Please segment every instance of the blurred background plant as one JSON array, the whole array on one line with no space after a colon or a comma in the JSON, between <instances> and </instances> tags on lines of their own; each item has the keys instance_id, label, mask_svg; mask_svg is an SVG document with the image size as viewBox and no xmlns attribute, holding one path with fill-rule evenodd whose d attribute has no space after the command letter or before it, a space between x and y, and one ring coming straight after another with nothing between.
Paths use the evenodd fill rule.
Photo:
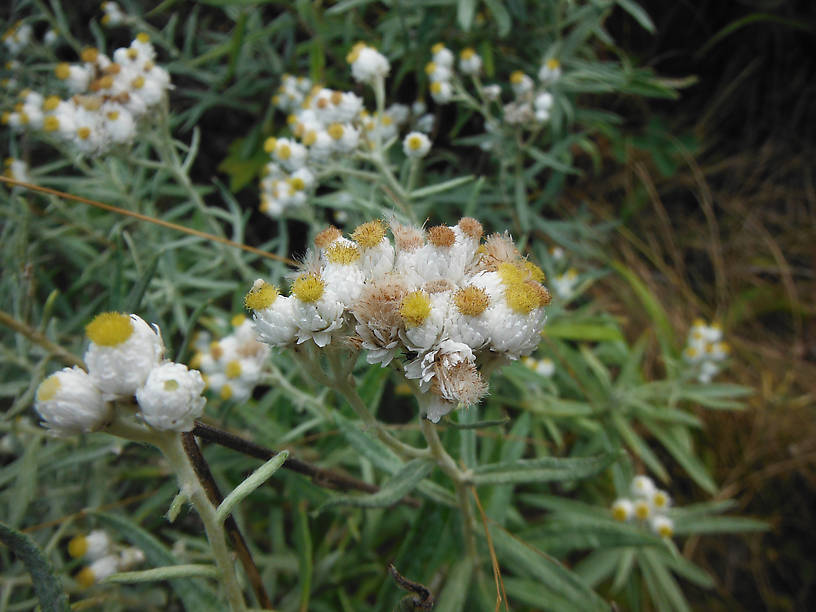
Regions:
<instances>
[{"instance_id":1,"label":"blurred background plant","mask_svg":"<svg viewBox=\"0 0 816 612\"><path fill-rule=\"evenodd\" d=\"M212 1L182 11L177 3L108 5L19 2L6 10L4 111L15 112L21 91L59 88L53 69L61 62L76 62L86 44L108 53L147 32L174 84L167 106L144 120L132 144L99 157L80 156L24 126L1 131L11 161L6 175L217 235L222 243L59 198L3 186L2 272L3 348L0 518L12 528L30 532L75 602L106 609L200 607L209 587L190 580L78 588L79 563L66 550L71 535L102 526L144 552L147 568L209 559L196 517L185 513L172 526L161 517L176 492L166 466L145 448L102 434L60 441L45 437L30 406L41 379L82 350L84 324L104 309L138 313L161 326L170 357L189 363L195 349L204 355L201 330L225 337L250 283L259 275L279 283L288 272L285 263L223 244L225 238L285 257L298 256L328 222L350 228L373 217L406 213L434 224L476 215L489 232L510 229L525 254L545 271L554 298L536 362L514 363L499 374L484 404L443 424L442 441L465 466L495 464L478 488L485 524L480 571L458 561L461 545L456 512L442 502L438 473L412 494L421 507L340 506L336 496L294 474L283 473L242 505L236 516L278 609L393 609L403 593L385 571L391 559L402 575L428 586L443 610L492 608L502 588L513 609L586 609L594 603L589 587L627 609L750 608L759 599L770 609L803 609L812 599L812 474L813 274L814 195L810 160L814 123L806 111L813 64L798 45L813 31L810 3L698 4L594 0L535 3L490 1L289 3ZM389 147L384 164L392 169L402 193L384 175L328 177L306 205L274 219L260 213L258 181L269 158L267 138L295 135L272 99L286 72L359 96L370 110L379 108L373 92L353 81L345 56L359 40L375 46L391 63L386 100L409 107L421 97L433 117L432 146L413 177L401 146ZM207 420L262 444L386 487L400 464L363 431L340 398L313 384L275 349L245 402L209 396ZM609 509L637 473L649 473L671 492L677 545L614 518ZM385 371L359 366L359 394L395 434L414 440L416 407ZM713 384L699 384L681 353L696 317L719 322L733 353ZM520 70L551 95L546 119L491 127L506 109L468 101L496 83L504 100L513 100ZM458 99L436 104L426 66L440 41L456 53L470 47L482 62L478 80L462 73ZM590 457L622 448L627 454L598 475L538 472L539 483L520 475L525 461ZM31 609L37 602L23 564L4 549L0 609ZM259 464L255 460L208 443L203 450L217 481L230 489ZM716 515L727 510L768 520L771 532L712 538L703 534L759 530L757 521ZM494 549L502 581L495 587L488 560ZM536 77L555 58L560 76ZM379 171L370 160L355 162L359 171Z\"/></svg>"}]
</instances>

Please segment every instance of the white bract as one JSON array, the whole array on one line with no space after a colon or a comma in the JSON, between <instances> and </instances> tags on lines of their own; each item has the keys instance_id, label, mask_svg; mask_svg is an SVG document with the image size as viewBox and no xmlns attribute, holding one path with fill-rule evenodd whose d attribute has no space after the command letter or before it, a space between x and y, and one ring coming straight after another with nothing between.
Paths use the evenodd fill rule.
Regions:
<instances>
[{"instance_id":1,"label":"white bract","mask_svg":"<svg viewBox=\"0 0 816 612\"><path fill-rule=\"evenodd\" d=\"M197 370L190 370L183 364L168 362L152 369L143 387L137 391L136 396L143 418L151 426L158 430L189 431L193 428L195 419L201 416L206 401L201 395L205 386L202 376Z\"/></svg>"},{"instance_id":2,"label":"white bract","mask_svg":"<svg viewBox=\"0 0 816 612\"><path fill-rule=\"evenodd\" d=\"M36 395L35 408L47 427L56 435L64 436L88 432L101 428L110 418L112 414L111 408L104 400L102 394L87 373L78 368L65 368L48 377L39 385Z\"/></svg>"}]
</instances>

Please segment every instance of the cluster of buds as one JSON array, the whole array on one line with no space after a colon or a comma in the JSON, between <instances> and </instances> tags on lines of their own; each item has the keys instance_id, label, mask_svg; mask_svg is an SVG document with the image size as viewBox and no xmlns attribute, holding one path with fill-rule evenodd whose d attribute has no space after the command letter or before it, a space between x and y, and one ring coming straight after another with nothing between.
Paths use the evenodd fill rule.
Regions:
<instances>
[{"instance_id":1,"label":"cluster of buds","mask_svg":"<svg viewBox=\"0 0 816 612\"><path fill-rule=\"evenodd\" d=\"M262 374L263 365L269 355L269 346L257 341L253 325L244 314L234 316L231 322L234 329L232 333L214 341L208 333L201 333L196 336L196 351L189 365L201 371L206 385L206 389L218 394L221 398L242 401L250 397Z\"/></svg>"},{"instance_id":2,"label":"cluster of buds","mask_svg":"<svg viewBox=\"0 0 816 612\"><path fill-rule=\"evenodd\" d=\"M31 25L22 21L18 21L5 32L2 35L2 40L6 47L10 55L15 56L19 54L31 41L33 32Z\"/></svg>"},{"instance_id":3,"label":"cluster of buds","mask_svg":"<svg viewBox=\"0 0 816 612\"><path fill-rule=\"evenodd\" d=\"M544 61L538 73L538 86L532 78L521 71L515 71L510 76L510 86L514 94L514 100L503 106L503 116L506 123L532 127L548 122L554 99L548 88L560 78L561 74L560 64L557 59L551 58ZM456 89L461 86L456 80L453 52L442 43L438 43L431 48L432 58L425 68L430 84L430 91L433 98L437 103L448 103L456 97ZM459 63L459 71L465 76L478 77L482 69L482 58L471 48L465 48L460 52ZM476 85L480 96L487 102L501 102L502 89L499 84L484 85L476 78ZM491 130L496 131L497 126L488 126Z\"/></svg>"},{"instance_id":4,"label":"cluster of buds","mask_svg":"<svg viewBox=\"0 0 816 612\"><path fill-rule=\"evenodd\" d=\"M701 319L696 319L693 323L688 335L686 347L683 352L684 359L695 369L699 383L709 383L720 372L721 364L728 356L731 349L728 344L722 341L722 330L718 323L707 324Z\"/></svg>"},{"instance_id":5,"label":"cluster of buds","mask_svg":"<svg viewBox=\"0 0 816 612\"><path fill-rule=\"evenodd\" d=\"M90 344L84 356L87 372L77 367L63 369L46 378L37 389L35 407L47 427L56 435L70 435L102 429L114 419L116 410L132 412L135 404L139 418L156 430L190 431L202 411L206 400L201 396L205 385L200 372L163 358L164 346L157 326L150 326L137 315L109 312L98 315L85 327Z\"/></svg>"},{"instance_id":6,"label":"cluster of buds","mask_svg":"<svg viewBox=\"0 0 816 612\"><path fill-rule=\"evenodd\" d=\"M476 404L488 390L478 366L494 359L515 359L531 353L539 343L550 295L542 285L544 272L521 256L508 234L492 234L482 241L482 225L473 218L463 218L454 226L436 226L425 230L391 221L392 245L384 222L376 220L358 226L347 239L337 228L329 227L315 237L316 250L308 253L286 297L275 287L259 279L244 299L252 313L259 340L278 348L312 341L320 348L335 343L366 351L367 363L396 367L407 379L416 381L426 417L435 422L459 405Z\"/></svg>"},{"instance_id":7,"label":"cluster of buds","mask_svg":"<svg viewBox=\"0 0 816 612\"><path fill-rule=\"evenodd\" d=\"M114 146L130 143L136 134L137 122L144 117L164 99L170 86L169 73L155 63L156 52L147 35L142 33L133 40L129 47L116 49L112 60L94 48L85 48L81 54L81 62L76 64L60 63L55 68L56 77L64 82L72 96L66 99L29 90L21 91L20 100L12 112L3 113L2 122L14 128L40 130L57 136L84 154L93 155L101 154Z\"/></svg>"},{"instance_id":8,"label":"cluster of buds","mask_svg":"<svg viewBox=\"0 0 816 612\"><path fill-rule=\"evenodd\" d=\"M650 527L652 531L663 537L668 538L673 535L674 526L673 521L666 515L671 503L671 499L666 491L657 488L654 483L649 477L641 475L634 478L630 486L631 498L618 498L613 504L611 510L614 519L622 522L629 521L634 521Z\"/></svg>"},{"instance_id":9,"label":"cluster of buds","mask_svg":"<svg viewBox=\"0 0 816 612\"><path fill-rule=\"evenodd\" d=\"M339 91L316 85L306 78L284 75L277 92L272 98L273 105L288 114L287 123L291 132L289 136L269 137L263 145L270 158L261 181L261 198L260 211L276 219L287 209L304 205L317 186L318 177L331 174L333 166L354 160L356 152L364 153L379 145L387 148L399 134L400 127L408 122L412 115L421 119L416 122L416 128L428 128L428 118L422 105L410 110L406 105L396 104L389 107L381 114L369 112L364 106L363 99L351 91ZM348 58L354 79L367 83L385 78L390 68L387 59L370 46L358 42L349 54ZM408 157L423 157L430 148L430 140L421 132L411 132L403 142L403 149Z\"/></svg>"},{"instance_id":10,"label":"cluster of buds","mask_svg":"<svg viewBox=\"0 0 816 612\"><path fill-rule=\"evenodd\" d=\"M96 583L103 581L114 573L127 571L144 562L145 558L143 551L138 548L117 546L104 530L94 530L87 534L74 536L68 543L68 553L72 558L81 559L88 564L74 577L82 588L87 588Z\"/></svg>"}]
</instances>

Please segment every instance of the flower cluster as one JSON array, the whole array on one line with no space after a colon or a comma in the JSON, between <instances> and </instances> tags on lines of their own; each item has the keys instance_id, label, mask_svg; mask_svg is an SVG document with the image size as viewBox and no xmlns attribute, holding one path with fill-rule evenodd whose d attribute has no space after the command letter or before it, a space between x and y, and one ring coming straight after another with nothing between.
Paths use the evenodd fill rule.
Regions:
<instances>
[{"instance_id":1,"label":"flower cluster","mask_svg":"<svg viewBox=\"0 0 816 612\"><path fill-rule=\"evenodd\" d=\"M532 78L521 71L515 71L510 76L510 87L514 94L514 100L502 107L504 120L508 123L531 128L549 121L554 99L548 88L561 77L561 67L557 59L551 58L544 61L538 73L538 86ZM456 80L453 52L442 43L438 43L431 48L432 58L424 69L430 81L430 91L433 98L437 103L448 103L456 97L458 87L463 87ZM482 58L471 48L465 48L460 52L459 71L466 76L477 77L482 69ZM476 85L480 96L485 103L501 102L502 87L498 84L483 85L476 79ZM493 130L499 129L494 123L487 127Z\"/></svg>"},{"instance_id":2,"label":"flower cluster","mask_svg":"<svg viewBox=\"0 0 816 612\"><path fill-rule=\"evenodd\" d=\"M76 64L59 63L54 72L73 96L66 99L29 90L20 93L20 101L12 112L3 113L2 122L16 129L33 129L56 135L83 154L98 155L117 145L129 144L136 134L137 122L162 101L170 87L170 77L166 70L155 64L156 53L146 34L139 34L127 48L115 49L112 60L94 48L85 48L81 54L81 62Z\"/></svg>"},{"instance_id":3,"label":"flower cluster","mask_svg":"<svg viewBox=\"0 0 816 612\"><path fill-rule=\"evenodd\" d=\"M128 16L116 2L106 1L101 4L104 15L101 20L102 24L108 27L113 27L121 25L127 22Z\"/></svg>"},{"instance_id":4,"label":"flower cluster","mask_svg":"<svg viewBox=\"0 0 816 612\"><path fill-rule=\"evenodd\" d=\"M116 404L136 401L140 418L156 430L189 431L202 413L205 401L201 395L205 383L197 370L189 370L185 365L162 359L164 347L158 328L149 325L137 315L109 312L98 315L86 327L86 333L91 342L84 356L87 372L77 367L64 369L46 378L38 387L35 407L47 426L57 435L70 435L98 430L112 421L115 409L124 407Z\"/></svg>"},{"instance_id":5,"label":"flower cluster","mask_svg":"<svg viewBox=\"0 0 816 612\"><path fill-rule=\"evenodd\" d=\"M233 333L212 342L210 334L202 333L196 337L196 351L190 365L202 372L207 389L217 394L223 399L244 400L250 397L261 376L263 365L269 354L269 346L257 341L253 325L242 313L232 319Z\"/></svg>"},{"instance_id":6,"label":"flower cluster","mask_svg":"<svg viewBox=\"0 0 816 612\"><path fill-rule=\"evenodd\" d=\"M641 475L634 478L630 486L631 498L619 498L613 504L611 510L614 519L622 522L627 521L636 521L641 524L648 524L651 529L662 537L672 537L674 528L673 522L666 514L671 504L671 499L667 492L657 488L654 483L649 477Z\"/></svg>"},{"instance_id":7,"label":"flower cluster","mask_svg":"<svg viewBox=\"0 0 816 612\"><path fill-rule=\"evenodd\" d=\"M280 110L286 113L290 134L267 138L263 146L270 156L261 181L261 211L275 219L288 209L304 205L317 186L318 179L331 174L342 165L361 159L377 147L388 148L399 134L400 127L408 123L413 115L415 131L408 134L403 143L403 149L407 157L422 157L428 153L430 142L423 132L430 131L433 116L427 115L424 104L418 103L411 108L401 104L393 104L381 113L371 112L364 107L363 99L354 92L335 90L312 83L310 79L286 74L271 101ZM358 42L347 56L354 79L369 84L382 83L390 68L387 59L372 47Z\"/></svg>"},{"instance_id":8,"label":"flower cluster","mask_svg":"<svg viewBox=\"0 0 816 612\"><path fill-rule=\"evenodd\" d=\"M16 56L31 42L33 31L30 24L19 21L2 34L2 40L11 56Z\"/></svg>"},{"instance_id":9,"label":"flower cluster","mask_svg":"<svg viewBox=\"0 0 816 612\"><path fill-rule=\"evenodd\" d=\"M278 289L262 280L256 281L244 302L252 312L259 340L279 348L311 341L323 348L339 338L344 345L365 350L368 363L386 366L393 363L408 379L415 380L426 401L423 411L434 422L461 404L468 405L478 402L488 389L476 364L498 357L513 359L529 354L538 346L550 297L543 285L544 272L521 256L508 234L492 234L482 243L482 225L473 218L463 218L454 226L436 226L425 230L390 221L393 244L387 236L386 223L376 220L358 226L348 238L332 226L315 237L316 251L308 253L287 297L280 294Z\"/></svg>"},{"instance_id":10,"label":"flower cluster","mask_svg":"<svg viewBox=\"0 0 816 612\"><path fill-rule=\"evenodd\" d=\"M722 330L718 323L708 325L701 319L697 319L693 323L689 332L686 346L683 352L684 359L695 369L699 383L709 383L718 374L721 368L721 362L727 358L730 352L730 348L728 344L722 341Z\"/></svg>"},{"instance_id":11,"label":"flower cluster","mask_svg":"<svg viewBox=\"0 0 816 612\"><path fill-rule=\"evenodd\" d=\"M115 573L129 570L143 562L145 557L141 549L133 547L122 547L115 544L104 530L94 530L87 534L74 536L68 543L68 553L72 558L81 559L88 563L75 577L81 587L87 588L94 584L102 581Z\"/></svg>"}]
</instances>

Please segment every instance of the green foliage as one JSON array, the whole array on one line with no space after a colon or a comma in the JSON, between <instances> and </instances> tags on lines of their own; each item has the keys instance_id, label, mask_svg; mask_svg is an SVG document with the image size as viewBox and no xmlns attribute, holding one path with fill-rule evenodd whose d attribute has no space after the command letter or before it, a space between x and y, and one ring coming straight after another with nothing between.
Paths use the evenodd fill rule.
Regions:
<instances>
[{"instance_id":1,"label":"green foliage","mask_svg":"<svg viewBox=\"0 0 816 612\"><path fill-rule=\"evenodd\" d=\"M613 137L613 151L644 150L667 176L677 164L666 127L657 123L635 137L605 105L605 96L674 98L677 89L619 51L604 25L616 5L649 32L655 24L634 0L529 3L497 0L396 1L346 0L332 4L207 0L189 8L166 1L142 16L133 2L123 29L104 30L59 4L21 3L17 17L60 28L66 44L57 52L37 42L22 62L18 85L44 90L63 86L52 76L56 62L96 38L101 47L142 30L150 34L175 85L168 103L142 124L134 144L101 157L83 157L43 132L1 133L10 154L28 157L32 183L117 206L118 212L8 185L1 186L2 320L0 512L4 542L24 563L11 563L9 550L0 550L4 584L0 610L34 608L67 607L59 580L78 605L98 595L108 609L213 609L222 581L212 579L216 560L196 515L184 511L185 492L173 502L173 524L163 516L177 492L173 472L153 448L99 433L47 440L31 408L38 383L83 350L85 324L102 310L134 311L160 326L169 357L189 358L198 330L224 336L255 277L286 284L286 258L300 256L309 240L330 221L352 227L373 218L454 223L460 216L476 216L489 232L510 230L527 258L545 271L553 293L543 340L534 357L553 361L552 377L519 362L505 364L491 379L490 395L477 407L455 412L433 430L450 463L431 453L433 438L417 427L416 408L391 370L370 366L355 352L341 365L307 352L273 351L254 394L240 403L209 394L205 419L265 447L289 450L264 463L231 449L201 444L216 483L232 494L216 518L233 517L243 534L277 610L389 610L416 607L385 571L392 559L403 576L432 590L437 610L493 610L498 595L489 562L493 551L512 609L586 610L641 607L646 595L658 610L689 610L682 584L711 588L712 578L644 524L615 522L608 509L636 473L648 472L668 487L684 482L697 500L719 491L700 449L700 409L737 410L750 390L730 383L702 384L693 381L680 356L679 337L661 303L631 269L604 256L611 223L597 221L584 207L566 215L556 206L567 185L587 180L615 161L602 152L601 135ZM484 59L484 75L508 93L513 70L536 74L544 58L558 58L565 72L552 86L555 101L549 120L536 127L490 123L499 108L476 101L474 80L456 106L435 105L434 145L428 157L413 167L397 146L327 173L307 205L275 220L258 213L254 183L269 159L263 142L285 131L286 117L269 102L286 70L338 89L352 89L371 106L373 93L351 81L344 55L358 39L376 45L392 62L387 101L409 104L430 88L423 72L433 44L441 40L456 51L471 45ZM68 558L66 539L97 526L144 551L147 566L82 591L74 578L84 562ZM670 509L677 536L759 530L764 525L748 518L719 516L729 505L704 502ZM629 285L653 324L639 339L628 338L621 320L596 299L597 281L615 274ZM368 491L327 491L326 482L284 470L294 457L367 484ZM647 367L647 344L656 337L663 372ZM555 290L572 266L580 269L571 289ZM228 242L249 244L278 258L238 249ZM16 102L11 88L1 95L4 110ZM227 186L209 176L215 168L229 177ZM198 233L186 234L167 225L178 224Z\"/></svg>"}]
</instances>

